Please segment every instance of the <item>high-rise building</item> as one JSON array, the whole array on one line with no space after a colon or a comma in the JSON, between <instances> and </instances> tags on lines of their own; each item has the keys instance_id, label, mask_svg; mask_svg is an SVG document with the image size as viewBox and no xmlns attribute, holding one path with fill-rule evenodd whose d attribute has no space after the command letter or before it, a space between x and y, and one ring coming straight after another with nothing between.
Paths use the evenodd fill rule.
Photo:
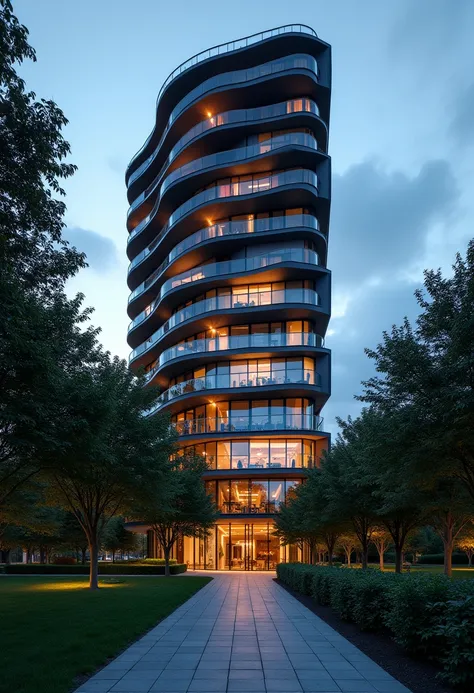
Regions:
<instances>
[{"instance_id":1,"label":"high-rise building","mask_svg":"<svg viewBox=\"0 0 474 693\"><path fill-rule=\"evenodd\" d=\"M182 448L191 448L205 456L209 467L204 479L222 514L208 540L184 538L177 547L176 557L192 567L214 569L273 569L279 561L304 559L298 546L282 546L272 534L272 516L304 479L307 469L317 465L329 441L320 413L330 394L330 353L323 343L330 315L331 277L326 265L330 206L330 163L328 145L331 81L331 48L306 25L288 25L212 48L181 64L165 81L158 96L154 129L127 169L128 200L129 316L130 368L146 367L147 381L163 389L155 411L170 412ZM155 537L148 531L149 556L159 555Z\"/></svg>"}]
</instances>

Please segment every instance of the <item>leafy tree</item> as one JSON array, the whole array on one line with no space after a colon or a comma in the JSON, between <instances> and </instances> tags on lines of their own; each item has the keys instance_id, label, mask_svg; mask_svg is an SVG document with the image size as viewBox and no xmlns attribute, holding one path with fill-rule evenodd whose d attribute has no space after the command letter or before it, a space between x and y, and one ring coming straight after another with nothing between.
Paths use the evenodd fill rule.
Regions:
<instances>
[{"instance_id":1,"label":"leafy tree","mask_svg":"<svg viewBox=\"0 0 474 693\"><path fill-rule=\"evenodd\" d=\"M72 512L65 510L63 513L63 520L61 530L61 540L59 549L65 551L71 551L75 553L77 560L84 564L86 564L88 544L86 536L76 517Z\"/></svg>"},{"instance_id":2,"label":"leafy tree","mask_svg":"<svg viewBox=\"0 0 474 693\"><path fill-rule=\"evenodd\" d=\"M68 445L51 458L48 472L51 482L50 500L55 504L60 504L73 513L85 533L90 556L90 589L98 589L98 554L102 532L108 520L118 514L123 514L130 510L145 481L159 486L164 480L165 464L173 448L173 442L167 417L158 415L146 416L146 412L157 399L157 391L143 387L143 378L136 378L129 370L125 362L105 354L101 362L94 368L86 367L64 379L61 412L57 417L59 432Z\"/></svg>"},{"instance_id":3,"label":"leafy tree","mask_svg":"<svg viewBox=\"0 0 474 693\"><path fill-rule=\"evenodd\" d=\"M307 545L310 555L310 562L314 562L315 552L320 551L322 546L327 551L329 564L332 564L335 547L341 533L345 528L339 519L326 514L326 501L321 473L318 469L308 470L308 475L304 484L298 485L293 495L287 502L286 506L281 507L275 518L275 533L280 539L284 545L297 544L302 548Z\"/></svg>"},{"instance_id":4,"label":"leafy tree","mask_svg":"<svg viewBox=\"0 0 474 693\"><path fill-rule=\"evenodd\" d=\"M125 527L124 519L121 517L114 517L106 524L104 531L102 543L102 547L107 551L112 552L112 561L115 562L115 558L117 551L121 551L121 553L133 551L137 548L137 535L127 530Z\"/></svg>"},{"instance_id":5,"label":"leafy tree","mask_svg":"<svg viewBox=\"0 0 474 693\"><path fill-rule=\"evenodd\" d=\"M465 259L458 253L453 269L453 277L444 278L440 270L424 272L424 289L415 292L421 311L414 328L406 318L401 326L393 326L390 333L384 331L382 341L375 350L366 350L367 355L374 360L378 374L364 383L365 391L361 399L390 414L405 414L417 439L411 462L420 476L431 479L458 477L474 500L474 240L470 240Z\"/></svg>"},{"instance_id":6,"label":"leafy tree","mask_svg":"<svg viewBox=\"0 0 474 693\"><path fill-rule=\"evenodd\" d=\"M362 555L362 567L366 570L368 563L368 552L373 531L380 521L374 498L374 484L376 480L372 472L372 461L368 453L370 439L377 422L373 420L369 411L364 411L360 417L354 420L349 418L347 422L337 419L341 430L331 450L327 453L321 466L322 480L326 502L325 516L334 522L349 522L360 543Z\"/></svg>"},{"instance_id":7,"label":"leafy tree","mask_svg":"<svg viewBox=\"0 0 474 693\"><path fill-rule=\"evenodd\" d=\"M359 545L358 539L355 533L351 532L347 532L340 535L337 542L338 548L341 548L344 552L346 558L346 562L349 567L351 563L352 554Z\"/></svg>"},{"instance_id":8,"label":"leafy tree","mask_svg":"<svg viewBox=\"0 0 474 693\"><path fill-rule=\"evenodd\" d=\"M386 531L386 528L382 527L375 527L372 533L371 538L373 544L376 548L379 555L379 562L380 570L383 571L384 569L384 554L388 549L391 543L391 537L390 533Z\"/></svg>"},{"instance_id":9,"label":"leafy tree","mask_svg":"<svg viewBox=\"0 0 474 693\"><path fill-rule=\"evenodd\" d=\"M34 93L26 91L24 82L17 73L16 66L26 60L36 61L35 50L28 44L28 30L15 18L10 0L3 0L0 7L0 125L0 191L0 266L2 279L8 278L25 289L45 298L63 288L66 280L85 265L85 256L63 240L65 203L60 199L64 194L60 181L72 176L76 167L65 161L70 151L69 144L64 139L61 132L67 121L63 113L54 102L42 99L38 101Z\"/></svg>"},{"instance_id":10,"label":"leafy tree","mask_svg":"<svg viewBox=\"0 0 474 693\"><path fill-rule=\"evenodd\" d=\"M46 305L38 297L25 295L19 287L14 287L2 301L9 319L0 322L0 508L12 494L36 475L48 462L49 458L65 446L64 432L56 419L60 412L60 401L65 373L82 369L85 362L97 358L96 331L90 327L84 329L84 323L89 319L89 311L81 311L82 296L69 301L60 293Z\"/></svg>"},{"instance_id":11,"label":"leafy tree","mask_svg":"<svg viewBox=\"0 0 474 693\"><path fill-rule=\"evenodd\" d=\"M207 463L201 456L184 454L179 454L169 457L161 480L154 475L145 480L143 492L135 506L134 515L152 528L162 549L165 561L165 575L170 576L169 563L172 549L181 536L204 538L212 527L219 515L211 496L207 494L201 475L207 470Z\"/></svg>"},{"instance_id":12,"label":"leafy tree","mask_svg":"<svg viewBox=\"0 0 474 693\"><path fill-rule=\"evenodd\" d=\"M94 330L81 330L90 313L81 310L82 296L69 301L63 291L66 280L86 265L84 256L62 239L64 210L62 181L73 174L75 167L66 161L70 149L61 132L67 121L59 108L52 101L36 100L35 93L26 91L24 81L17 75L16 66L26 60L36 60L34 49L28 44L28 31L15 18L10 0L4 0L0 7L0 179L0 301L4 318L0 322L0 506L41 469L45 457L61 444L60 439L51 437L50 426L56 390L62 368L87 354L94 344Z\"/></svg>"},{"instance_id":13,"label":"leafy tree","mask_svg":"<svg viewBox=\"0 0 474 693\"><path fill-rule=\"evenodd\" d=\"M444 553L444 573L450 577L452 576L452 555L457 540L472 518L472 504L464 486L460 485L458 478L443 480L438 483L430 503L429 514L433 528L439 535L443 543Z\"/></svg>"},{"instance_id":14,"label":"leafy tree","mask_svg":"<svg viewBox=\"0 0 474 693\"><path fill-rule=\"evenodd\" d=\"M407 539L422 520L426 502L426 492L423 487L424 479L414 476L411 455L416 446L416 437L406 416L387 414L371 408L364 417L369 426L368 435L364 437L367 457L371 460L370 467L366 468L366 483L372 484L374 505L381 524L389 532L395 551L395 570L398 574L402 571L403 553Z\"/></svg>"},{"instance_id":15,"label":"leafy tree","mask_svg":"<svg viewBox=\"0 0 474 693\"><path fill-rule=\"evenodd\" d=\"M472 560L474 556L474 527L471 523L468 527L464 528L464 530L458 538L456 543L458 548L466 554L468 559L468 563L469 567L472 567Z\"/></svg>"}]
</instances>

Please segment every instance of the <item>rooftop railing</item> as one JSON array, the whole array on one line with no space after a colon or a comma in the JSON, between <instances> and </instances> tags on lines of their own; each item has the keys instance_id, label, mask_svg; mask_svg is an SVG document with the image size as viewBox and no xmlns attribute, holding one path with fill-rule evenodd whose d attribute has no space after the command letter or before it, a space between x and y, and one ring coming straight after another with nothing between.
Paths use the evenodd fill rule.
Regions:
<instances>
[{"instance_id":1,"label":"rooftop railing","mask_svg":"<svg viewBox=\"0 0 474 693\"><path fill-rule=\"evenodd\" d=\"M270 75L293 69L306 69L312 71L317 78L318 72L317 62L314 57L306 54L297 54L274 60L254 67L218 74L206 80L190 91L181 99L171 112L166 125L162 132L159 142L155 150L137 169L134 174L139 175L146 169L156 152L161 146L169 130L179 115L195 100L218 87L229 86L250 81ZM129 166L148 145L153 134L153 130L144 144L131 161Z\"/></svg>"}]
</instances>

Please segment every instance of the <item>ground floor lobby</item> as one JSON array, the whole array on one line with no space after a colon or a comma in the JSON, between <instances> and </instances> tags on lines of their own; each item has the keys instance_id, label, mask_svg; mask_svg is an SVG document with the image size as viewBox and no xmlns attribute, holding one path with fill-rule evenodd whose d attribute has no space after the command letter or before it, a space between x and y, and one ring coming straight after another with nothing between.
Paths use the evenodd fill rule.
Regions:
<instances>
[{"instance_id":1,"label":"ground floor lobby","mask_svg":"<svg viewBox=\"0 0 474 693\"><path fill-rule=\"evenodd\" d=\"M175 548L173 557L179 562L186 563L189 569L195 570L244 571L274 571L278 563L304 560L301 550L295 545L283 546L278 538L274 536L274 525L272 521L264 520L257 521L229 520L222 519L216 524L207 538L201 539L186 536L178 542ZM153 532L148 530L148 557L161 557L161 551Z\"/></svg>"}]
</instances>

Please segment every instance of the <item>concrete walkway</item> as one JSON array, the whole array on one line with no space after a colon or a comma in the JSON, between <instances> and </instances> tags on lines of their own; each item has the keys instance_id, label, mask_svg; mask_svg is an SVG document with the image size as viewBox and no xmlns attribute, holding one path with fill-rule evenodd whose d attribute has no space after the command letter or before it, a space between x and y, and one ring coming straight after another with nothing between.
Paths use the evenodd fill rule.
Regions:
<instances>
[{"instance_id":1,"label":"concrete walkway","mask_svg":"<svg viewBox=\"0 0 474 693\"><path fill-rule=\"evenodd\" d=\"M338 692L379 693L411 693L406 688L274 582L272 574L214 573L210 583L111 663L78 689L77 693L107 692L134 693L331 693Z\"/></svg>"}]
</instances>

